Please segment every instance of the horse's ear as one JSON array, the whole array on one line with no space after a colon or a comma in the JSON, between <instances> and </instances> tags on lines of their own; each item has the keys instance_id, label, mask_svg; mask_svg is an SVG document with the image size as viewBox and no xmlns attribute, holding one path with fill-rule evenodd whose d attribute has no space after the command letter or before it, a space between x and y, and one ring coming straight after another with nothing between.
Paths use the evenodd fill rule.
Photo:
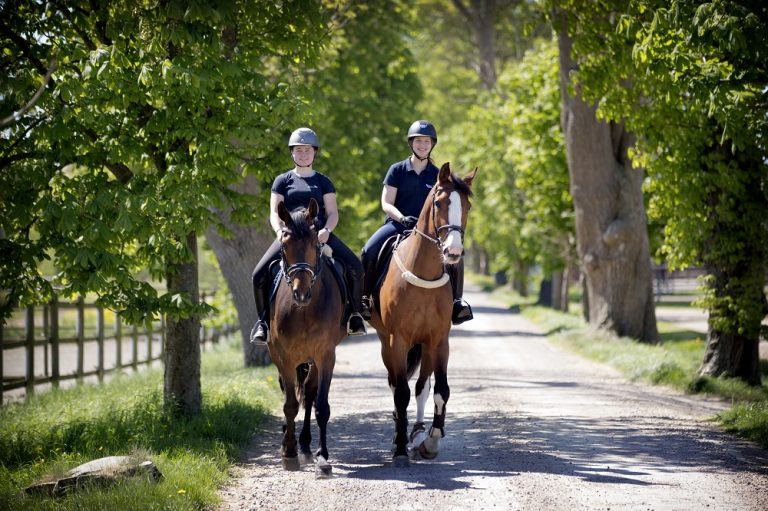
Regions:
<instances>
[{"instance_id":1,"label":"horse's ear","mask_svg":"<svg viewBox=\"0 0 768 511\"><path fill-rule=\"evenodd\" d=\"M289 224L292 219L283 200L278 204L277 211L279 217L286 225Z\"/></svg>"},{"instance_id":2,"label":"horse's ear","mask_svg":"<svg viewBox=\"0 0 768 511\"><path fill-rule=\"evenodd\" d=\"M440 169L438 176L438 181L451 181L451 177L450 162L445 162Z\"/></svg>"},{"instance_id":3,"label":"horse's ear","mask_svg":"<svg viewBox=\"0 0 768 511\"><path fill-rule=\"evenodd\" d=\"M476 168L468 174L463 178L463 180L470 188L475 177L478 167L474 167Z\"/></svg>"},{"instance_id":4,"label":"horse's ear","mask_svg":"<svg viewBox=\"0 0 768 511\"><path fill-rule=\"evenodd\" d=\"M307 213L308 223L312 224L319 211L319 207L315 199L311 198L308 206Z\"/></svg>"}]
</instances>

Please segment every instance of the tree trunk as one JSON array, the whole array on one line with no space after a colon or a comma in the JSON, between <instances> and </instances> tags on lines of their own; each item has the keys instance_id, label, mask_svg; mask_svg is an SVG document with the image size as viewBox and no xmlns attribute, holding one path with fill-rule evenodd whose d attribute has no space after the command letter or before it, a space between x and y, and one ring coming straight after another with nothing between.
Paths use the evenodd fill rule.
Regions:
<instances>
[{"instance_id":1,"label":"tree trunk","mask_svg":"<svg viewBox=\"0 0 768 511\"><path fill-rule=\"evenodd\" d=\"M473 31L478 50L479 60L475 70L486 89L491 90L496 85L497 77L495 64L496 56L495 36L496 38L495 23L497 7L496 0L470 0L469 6L465 5L463 0L453 0L454 5L469 24Z\"/></svg>"},{"instance_id":2,"label":"tree trunk","mask_svg":"<svg viewBox=\"0 0 768 511\"><path fill-rule=\"evenodd\" d=\"M536 303L539 305L548 307L552 307L552 298L553 294L552 290L553 282L551 276L545 276L542 280L540 284L538 299Z\"/></svg>"},{"instance_id":3,"label":"tree trunk","mask_svg":"<svg viewBox=\"0 0 768 511\"><path fill-rule=\"evenodd\" d=\"M230 219L229 211L216 210L216 214L223 225L230 230L231 236L224 237L212 226L206 232L207 241L213 249L222 273L229 287L237 311L240 326L245 366L256 366L269 364L270 360L266 346L250 344L250 330L257 320L251 277L252 271L261 257L272 242L274 237L270 228L260 229L253 226L234 224ZM249 177L237 188L240 193L258 194L258 187L255 179ZM264 217L264 224L268 224L268 219Z\"/></svg>"},{"instance_id":4,"label":"tree trunk","mask_svg":"<svg viewBox=\"0 0 768 511\"><path fill-rule=\"evenodd\" d=\"M703 362L698 372L699 376L723 376L740 378L751 385L757 386L761 384L759 348L761 318L768 312L763 286L765 270L760 260L753 260L751 264L735 265L725 271L721 268L707 268L709 275L714 276L712 291L717 299L723 299L721 305L709 310L707 345ZM732 304L736 300L753 304L761 309L760 314L752 314L749 320L739 316L739 310L726 304ZM735 300L731 300L734 288L739 290L739 296Z\"/></svg>"},{"instance_id":5,"label":"tree trunk","mask_svg":"<svg viewBox=\"0 0 768 511\"><path fill-rule=\"evenodd\" d=\"M175 415L190 417L201 413L202 402L200 370L201 359L200 344L200 318L196 314L186 318L176 318L169 316L166 323L166 336L164 376L164 396L165 406ZM195 258L192 262L175 265L167 270L167 287L169 294L186 294L193 303L199 303L197 252L196 233L189 233L186 241Z\"/></svg>"},{"instance_id":6,"label":"tree trunk","mask_svg":"<svg viewBox=\"0 0 768 511\"><path fill-rule=\"evenodd\" d=\"M713 145L712 156L704 162L715 161L711 166L704 165L702 172L710 173L739 171L743 183L736 187L715 186L709 195L706 207L708 215L707 223L710 237L704 245L702 255L708 275L706 300L709 314L707 348L699 372L700 376L727 376L740 378L751 385L761 385L759 350L761 323L768 311L764 287L766 280L766 248L762 224L768 207L764 181L764 164L760 155L732 154L730 147ZM721 165L729 160L732 166Z\"/></svg>"},{"instance_id":7,"label":"tree trunk","mask_svg":"<svg viewBox=\"0 0 768 511\"><path fill-rule=\"evenodd\" d=\"M658 338L653 297L647 224L641 188L644 176L641 171L632 169L626 153L633 140L622 125L597 121L596 106L585 104L577 90L576 98L568 93L569 72L577 68L571 57L571 41L564 28L559 34L562 109L561 120L566 142L567 157L576 218L577 248L580 264L585 276L585 290L589 298L588 322L592 325L609 330L620 336L626 336L646 342L656 342Z\"/></svg>"},{"instance_id":8,"label":"tree trunk","mask_svg":"<svg viewBox=\"0 0 768 511\"><path fill-rule=\"evenodd\" d=\"M552 308L558 311L562 310L562 290L563 272L559 270L552 273L551 296L551 300Z\"/></svg>"}]
</instances>

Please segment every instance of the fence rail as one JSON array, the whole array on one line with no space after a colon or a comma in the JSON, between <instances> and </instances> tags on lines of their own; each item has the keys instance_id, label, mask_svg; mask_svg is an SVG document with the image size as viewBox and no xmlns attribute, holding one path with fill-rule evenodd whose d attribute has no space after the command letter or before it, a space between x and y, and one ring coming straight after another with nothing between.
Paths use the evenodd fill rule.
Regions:
<instances>
[{"instance_id":1,"label":"fence rail","mask_svg":"<svg viewBox=\"0 0 768 511\"><path fill-rule=\"evenodd\" d=\"M101 383L106 375L125 370L137 371L141 367L162 362L165 344L165 321L162 317L147 327L123 324L119 315L98 305L88 303L81 297L75 302L59 302L55 299L49 303L20 309L5 326L0 323L0 380L2 384L0 405L9 398L15 400L33 395L38 389L47 387L58 388L62 382L95 380ZM201 344L216 343L222 337L234 333L238 327L226 325L222 329L201 327Z\"/></svg>"}]
</instances>

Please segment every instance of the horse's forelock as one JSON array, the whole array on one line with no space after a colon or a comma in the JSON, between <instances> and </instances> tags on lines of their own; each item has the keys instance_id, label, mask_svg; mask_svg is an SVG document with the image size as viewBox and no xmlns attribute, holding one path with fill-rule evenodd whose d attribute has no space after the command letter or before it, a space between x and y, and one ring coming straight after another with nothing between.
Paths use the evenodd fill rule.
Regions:
<instances>
[{"instance_id":1,"label":"horse's forelock","mask_svg":"<svg viewBox=\"0 0 768 511\"><path fill-rule=\"evenodd\" d=\"M455 188L458 192L470 197L472 196L472 191L469 185L465 181L454 174L451 174L452 181Z\"/></svg>"},{"instance_id":2,"label":"horse's forelock","mask_svg":"<svg viewBox=\"0 0 768 511\"><path fill-rule=\"evenodd\" d=\"M293 233L299 238L305 238L310 236L311 232L311 224L307 220L306 214L307 208L297 208L291 212L291 216L293 225Z\"/></svg>"}]
</instances>

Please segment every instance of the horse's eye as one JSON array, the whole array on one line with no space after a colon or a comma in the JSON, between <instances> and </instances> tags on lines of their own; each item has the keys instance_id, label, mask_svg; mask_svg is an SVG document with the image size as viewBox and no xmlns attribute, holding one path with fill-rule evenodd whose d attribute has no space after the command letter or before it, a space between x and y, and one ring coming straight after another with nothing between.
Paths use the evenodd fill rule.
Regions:
<instances>
[{"instance_id":1,"label":"horse's eye","mask_svg":"<svg viewBox=\"0 0 768 511\"><path fill-rule=\"evenodd\" d=\"M436 200L434 203L436 209L440 209L441 205L440 201Z\"/></svg>"}]
</instances>

